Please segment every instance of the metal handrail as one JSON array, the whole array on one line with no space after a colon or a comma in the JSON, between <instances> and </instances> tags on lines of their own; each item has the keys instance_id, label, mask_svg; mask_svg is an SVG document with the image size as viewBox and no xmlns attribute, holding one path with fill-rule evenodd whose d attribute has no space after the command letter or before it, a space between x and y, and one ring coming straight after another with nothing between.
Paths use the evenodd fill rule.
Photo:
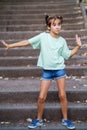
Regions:
<instances>
[{"instance_id":1,"label":"metal handrail","mask_svg":"<svg viewBox=\"0 0 87 130\"><path fill-rule=\"evenodd\" d=\"M87 16L85 7L84 2L84 0L79 0L79 3L82 10L82 14L84 18L85 28L87 28Z\"/></svg>"},{"instance_id":2,"label":"metal handrail","mask_svg":"<svg viewBox=\"0 0 87 130\"><path fill-rule=\"evenodd\" d=\"M85 0L79 0L79 3L82 3L83 2L84 4Z\"/></svg>"},{"instance_id":3,"label":"metal handrail","mask_svg":"<svg viewBox=\"0 0 87 130\"><path fill-rule=\"evenodd\" d=\"M78 0L76 1L78 4L82 3L83 0Z\"/></svg>"}]
</instances>

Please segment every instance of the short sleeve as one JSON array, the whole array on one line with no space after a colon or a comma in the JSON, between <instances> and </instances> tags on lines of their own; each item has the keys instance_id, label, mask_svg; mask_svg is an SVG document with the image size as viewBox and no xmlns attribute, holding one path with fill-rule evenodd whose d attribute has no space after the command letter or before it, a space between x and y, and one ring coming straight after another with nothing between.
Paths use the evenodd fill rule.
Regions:
<instances>
[{"instance_id":1,"label":"short sleeve","mask_svg":"<svg viewBox=\"0 0 87 130\"><path fill-rule=\"evenodd\" d=\"M64 45L62 51L62 55L64 58L64 59L68 60L69 59L71 54L71 49L70 51L65 40L64 41Z\"/></svg>"},{"instance_id":2,"label":"short sleeve","mask_svg":"<svg viewBox=\"0 0 87 130\"><path fill-rule=\"evenodd\" d=\"M32 46L34 49L39 48L40 48L41 40L41 34L37 35L36 36L29 39L28 40L28 41Z\"/></svg>"}]
</instances>

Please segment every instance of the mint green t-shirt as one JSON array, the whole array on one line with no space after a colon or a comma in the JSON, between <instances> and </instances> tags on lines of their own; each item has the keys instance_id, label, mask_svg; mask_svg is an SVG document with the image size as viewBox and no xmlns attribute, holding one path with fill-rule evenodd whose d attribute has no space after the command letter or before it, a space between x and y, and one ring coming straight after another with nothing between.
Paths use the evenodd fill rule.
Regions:
<instances>
[{"instance_id":1,"label":"mint green t-shirt","mask_svg":"<svg viewBox=\"0 0 87 130\"><path fill-rule=\"evenodd\" d=\"M71 51L67 46L67 44L64 38L60 36L61 37L55 38L50 35L50 33L44 32L42 33L41 33L38 35L32 38L28 39L28 41L32 46L34 49L39 48L40 48L40 52L37 64L37 66L44 68L42 69L53 70L63 69L65 68L64 59L68 59L70 57Z\"/></svg>"}]
</instances>

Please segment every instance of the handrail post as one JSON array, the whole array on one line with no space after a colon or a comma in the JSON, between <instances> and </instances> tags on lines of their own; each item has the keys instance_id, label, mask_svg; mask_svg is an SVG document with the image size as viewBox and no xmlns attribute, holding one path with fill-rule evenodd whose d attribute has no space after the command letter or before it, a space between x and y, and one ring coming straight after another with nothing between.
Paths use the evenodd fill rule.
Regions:
<instances>
[{"instance_id":1,"label":"handrail post","mask_svg":"<svg viewBox=\"0 0 87 130\"><path fill-rule=\"evenodd\" d=\"M84 18L85 28L87 28L87 16L85 6L83 2L85 1L83 0L79 0L80 3L79 3L82 10L82 14Z\"/></svg>"},{"instance_id":2,"label":"handrail post","mask_svg":"<svg viewBox=\"0 0 87 130\"><path fill-rule=\"evenodd\" d=\"M79 0L79 4L80 3L84 0Z\"/></svg>"},{"instance_id":3,"label":"handrail post","mask_svg":"<svg viewBox=\"0 0 87 130\"><path fill-rule=\"evenodd\" d=\"M77 0L77 4L83 3L82 2L83 0Z\"/></svg>"}]
</instances>

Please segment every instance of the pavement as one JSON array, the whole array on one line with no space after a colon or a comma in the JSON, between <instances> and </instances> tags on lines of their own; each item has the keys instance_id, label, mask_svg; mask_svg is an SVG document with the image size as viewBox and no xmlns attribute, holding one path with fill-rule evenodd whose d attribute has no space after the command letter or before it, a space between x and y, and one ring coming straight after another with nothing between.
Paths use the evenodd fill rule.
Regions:
<instances>
[{"instance_id":1,"label":"pavement","mask_svg":"<svg viewBox=\"0 0 87 130\"><path fill-rule=\"evenodd\" d=\"M69 130L64 126L62 126L60 122L52 122L49 121L45 122L43 126L32 129L34 130ZM19 122L21 123L17 124L6 124L0 125L0 130L32 130L27 127L28 123ZM75 121L77 122L72 122L75 124L76 128L75 130L87 130L87 122Z\"/></svg>"}]
</instances>

